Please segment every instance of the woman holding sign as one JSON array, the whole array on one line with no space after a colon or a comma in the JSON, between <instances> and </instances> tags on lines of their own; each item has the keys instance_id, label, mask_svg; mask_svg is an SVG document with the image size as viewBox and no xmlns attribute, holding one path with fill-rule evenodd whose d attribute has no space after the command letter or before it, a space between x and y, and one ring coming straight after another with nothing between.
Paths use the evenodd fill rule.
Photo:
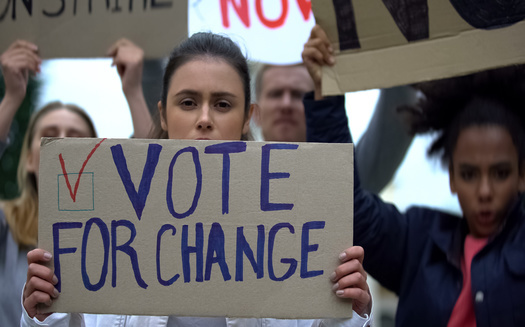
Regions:
<instances>
[{"instance_id":1,"label":"woman holding sign","mask_svg":"<svg viewBox=\"0 0 525 327\"><path fill-rule=\"evenodd\" d=\"M208 33L197 33L187 40L174 50L165 71L162 96L159 106L160 117L156 137L173 139L240 140L248 138L250 117L253 107L250 103L250 86L247 62L239 48L228 38ZM254 326L264 324L279 326L317 326L321 325L350 326L368 326L370 322L371 299L362 264L364 253L361 247L351 247L339 255L341 264L331 276L334 291L338 297L354 299L354 315L352 319L344 320L297 320L205 318L167 316L159 317L80 314L39 314L37 308L39 304L50 305L59 295L54 286L57 280L52 271L44 265L51 260L51 254L41 249L32 250L28 255L29 268L27 280L23 295L24 312L22 318L22 326L37 326L42 321L49 326L67 326L76 324L90 326L141 326L145 325L166 326Z\"/></svg>"},{"instance_id":2,"label":"woman holding sign","mask_svg":"<svg viewBox=\"0 0 525 327\"><path fill-rule=\"evenodd\" d=\"M94 125L85 111L74 105L52 102L35 113L31 118L22 147L18 170L20 194L19 198L0 203L0 255L2 259L0 273L3 296L0 302L0 326L13 326L19 323L21 311L18 295L23 288L27 271L27 252L37 245L38 211L38 202L37 185L39 165L40 138L45 136L50 137L96 137ZM29 75L40 72L41 59L36 44L21 40L13 43L0 57L6 92L0 104L0 158L7 145L7 138L12 120L25 97ZM122 87L130 108L134 122L135 133L136 137L146 137L151 128L152 122L143 97L141 83L143 51L129 41L122 39L113 45L108 54L113 58L122 81Z\"/></svg>"},{"instance_id":3,"label":"woman holding sign","mask_svg":"<svg viewBox=\"0 0 525 327\"><path fill-rule=\"evenodd\" d=\"M396 315L396 326L525 326L525 213L523 193L525 189L525 66L515 66L417 85L427 97L416 105L401 108L410 118L413 133L432 133L436 136L428 152L432 156L439 157L448 170L451 193L457 194L463 217L428 208L412 207L402 214L392 205L384 203L380 198L364 190L360 184L359 174L355 173L354 200L355 243L364 247L368 255L365 267L369 273L388 289L399 295L399 303ZM304 52L314 52L316 59L309 62L312 71L331 62L330 43L322 30L316 26Z\"/></svg>"}]
</instances>

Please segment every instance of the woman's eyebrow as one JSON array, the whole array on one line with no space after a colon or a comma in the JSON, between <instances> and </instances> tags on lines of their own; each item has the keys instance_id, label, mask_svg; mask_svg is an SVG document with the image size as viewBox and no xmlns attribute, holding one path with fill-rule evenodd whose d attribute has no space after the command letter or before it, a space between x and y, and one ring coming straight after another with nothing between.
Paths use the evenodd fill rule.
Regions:
<instances>
[{"instance_id":1,"label":"woman's eyebrow","mask_svg":"<svg viewBox=\"0 0 525 327\"><path fill-rule=\"evenodd\" d=\"M492 165L491 164L491 168L502 169L506 169L512 167L511 162L507 161L500 161L502 162L498 162Z\"/></svg>"},{"instance_id":2,"label":"woman's eyebrow","mask_svg":"<svg viewBox=\"0 0 525 327\"><path fill-rule=\"evenodd\" d=\"M175 94L174 93L174 98L175 96L186 95L193 96L197 96L201 93L199 92L194 90L188 89L184 89L182 90L181 90Z\"/></svg>"},{"instance_id":3,"label":"woman's eyebrow","mask_svg":"<svg viewBox=\"0 0 525 327\"><path fill-rule=\"evenodd\" d=\"M201 96L201 92L195 91L197 90L187 89L183 89L173 95L173 97L188 96ZM225 91L216 91L218 92L213 92L210 94L214 97L228 97L237 98L238 96L233 93Z\"/></svg>"},{"instance_id":4,"label":"woman's eyebrow","mask_svg":"<svg viewBox=\"0 0 525 327\"><path fill-rule=\"evenodd\" d=\"M466 163L460 163L459 166L460 169L470 169L470 170L474 169L478 169L479 168L475 165Z\"/></svg>"},{"instance_id":5,"label":"woman's eyebrow","mask_svg":"<svg viewBox=\"0 0 525 327\"><path fill-rule=\"evenodd\" d=\"M212 92L212 96L215 97L231 97L236 98L238 97L234 94L229 92L223 91L219 91L221 92Z\"/></svg>"}]
</instances>

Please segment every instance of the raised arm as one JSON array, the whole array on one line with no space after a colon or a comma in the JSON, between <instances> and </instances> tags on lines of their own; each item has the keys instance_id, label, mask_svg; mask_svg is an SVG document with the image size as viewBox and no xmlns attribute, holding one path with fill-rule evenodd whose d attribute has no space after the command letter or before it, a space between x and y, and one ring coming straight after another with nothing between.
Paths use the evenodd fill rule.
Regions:
<instances>
[{"instance_id":1,"label":"raised arm","mask_svg":"<svg viewBox=\"0 0 525 327\"><path fill-rule=\"evenodd\" d=\"M312 29L310 36L307 42L305 43L302 55L303 62L314 82L314 99L319 100L323 99L322 92L322 66L327 65L332 67L335 63L335 59L331 45L325 32L319 25L315 25Z\"/></svg>"},{"instance_id":2,"label":"raised arm","mask_svg":"<svg viewBox=\"0 0 525 327\"><path fill-rule=\"evenodd\" d=\"M386 89L382 89L371 119L369 125L357 144L356 151L357 164L360 172L360 177L364 188L374 193L379 193L390 181L393 177L399 166L402 162L411 144L413 137L409 132L408 128L401 119L401 115L397 111L397 107L415 103L418 97L415 89L410 86L399 86Z\"/></svg>"},{"instance_id":3,"label":"raised arm","mask_svg":"<svg viewBox=\"0 0 525 327\"><path fill-rule=\"evenodd\" d=\"M40 72L40 68L41 60L38 53L38 48L35 44L21 40L17 40L0 56L0 60L5 86L5 94L0 104L0 142L6 142L11 124L14 118L16 112L22 103L26 95L28 79L30 74Z\"/></svg>"},{"instance_id":4,"label":"raised arm","mask_svg":"<svg viewBox=\"0 0 525 327\"><path fill-rule=\"evenodd\" d=\"M362 187L375 193L380 192L389 182L404 158L413 138L397 111L397 106L415 103L417 99L417 91L410 86L401 86L382 90L371 120L369 126L356 146L356 164L361 174ZM303 61L314 81L315 89L314 101L306 97L304 101L307 126L307 141L331 143L352 142L347 119L344 96L328 97L323 98L321 93L322 81L322 66L332 66L335 62L335 58L327 36L321 27L317 25L312 30L310 37L303 50Z\"/></svg>"},{"instance_id":5,"label":"raised arm","mask_svg":"<svg viewBox=\"0 0 525 327\"><path fill-rule=\"evenodd\" d=\"M139 138L147 138L152 128L153 124L143 93L142 80L144 53L142 49L127 39L119 39L108 51L108 56L113 57L113 63L117 68L122 84L122 89L129 106L133 123L134 131L134 137Z\"/></svg>"},{"instance_id":6,"label":"raised arm","mask_svg":"<svg viewBox=\"0 0 525 327\"><path fill-rule=\"evenodd\" d=\"M335 63L335 58L330 43L326 34L319 25L315 25L312 30L309 38L304 47L302 54L303 62L307 69L314 83L314 94L308 93L303 100L307 129L307 142L344 143L350 143L352 140L348 126L348 121L344 104L345 100L344 95L327 97L322 97L322 67L326 65L330 66Z\"/></svg>"}]
</instances>

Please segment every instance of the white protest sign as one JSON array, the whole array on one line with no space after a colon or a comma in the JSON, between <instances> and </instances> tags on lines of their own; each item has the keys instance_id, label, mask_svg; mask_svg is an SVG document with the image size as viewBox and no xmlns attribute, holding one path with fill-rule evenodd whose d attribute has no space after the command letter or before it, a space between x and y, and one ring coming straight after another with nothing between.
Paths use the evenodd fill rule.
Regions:
<instances>
[{"instance_id":1,"label":"white protest sign","mask_svg":"<svg viewBox=\"0 0 525 327\"><path fill-rule=\"evenodd\" d=\"M525 2L486 0L416 0L407 2L395 0L312 0L312 6L318 23L326 32L337 54L335 67L323 69L323 94L342 94L346 92L374 88L382 88L467 74L482 70L525 62L525 46L523 38L525 34Z\"/></svg>"},{"instance_id":2,"label":"white protest sign","mask_svg":"<svg viewBox=\"0 0 525 327\"><path fill-rule=\"evenodd\" d=\"M189 7L189 35L201 31L211 31L215 33L226 34L236 41L246 53L248 59L273 64L294 64L302 62L301 53L306 42L315 23L309 0L190 0Z\"/></svg>"},{"instance_id":3,"label":"white protest sign","mask_svg":"<svg viewBox=\"0 0 525 327\"><path fill-rule=\"evenodd\" d=\"M146 57L153 58L158 58L167 56L174 46L187 37L187 1L171 0L109 0L105 1L49 0L5 0L0 2L0 51L5 51L12 42L18 39L23 39L33 42L39 46L40 54L43 58L90 57L104 57L110 46L120 38L126 37L144 49Z\"/></svg>"},{"instance_id":4,"label":"white protest sign","mask_svg":"<svg viewBox=\"0 0 525 327\"><path fill-rule=\"evenodd\" d=\"M61 294L49 310L59 312L111 313L120 314L298 318L351 317L351 303L335 297L329 277L339 263L338 254L353 244L353 148L351 144L329 144L153 140L105 139L44 139L41 147L39 193L39 246L51 252Z\"/></svg>"}]
</instances>

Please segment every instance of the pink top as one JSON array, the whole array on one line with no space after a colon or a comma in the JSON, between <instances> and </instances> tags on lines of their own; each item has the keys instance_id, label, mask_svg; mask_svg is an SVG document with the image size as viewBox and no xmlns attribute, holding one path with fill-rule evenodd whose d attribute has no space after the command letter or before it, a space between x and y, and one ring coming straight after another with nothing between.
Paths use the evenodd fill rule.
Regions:
<instances>
[{"instance_id":1,"label":"pink top","mask_svg":"<svg viewBox=\"0 0 525 327\"><path fill-rule=\"evenodd\" d=\"M465 239L464 248L464 252L461 263L461 268L463 275L463 284L462 289L453 310L447 326L450 327L476 327L476 322L473 298L471 288L471 263L473 258L486 244L488 240L487 238L475 238L468 234Z\"/></svg>"}]
</instances>

